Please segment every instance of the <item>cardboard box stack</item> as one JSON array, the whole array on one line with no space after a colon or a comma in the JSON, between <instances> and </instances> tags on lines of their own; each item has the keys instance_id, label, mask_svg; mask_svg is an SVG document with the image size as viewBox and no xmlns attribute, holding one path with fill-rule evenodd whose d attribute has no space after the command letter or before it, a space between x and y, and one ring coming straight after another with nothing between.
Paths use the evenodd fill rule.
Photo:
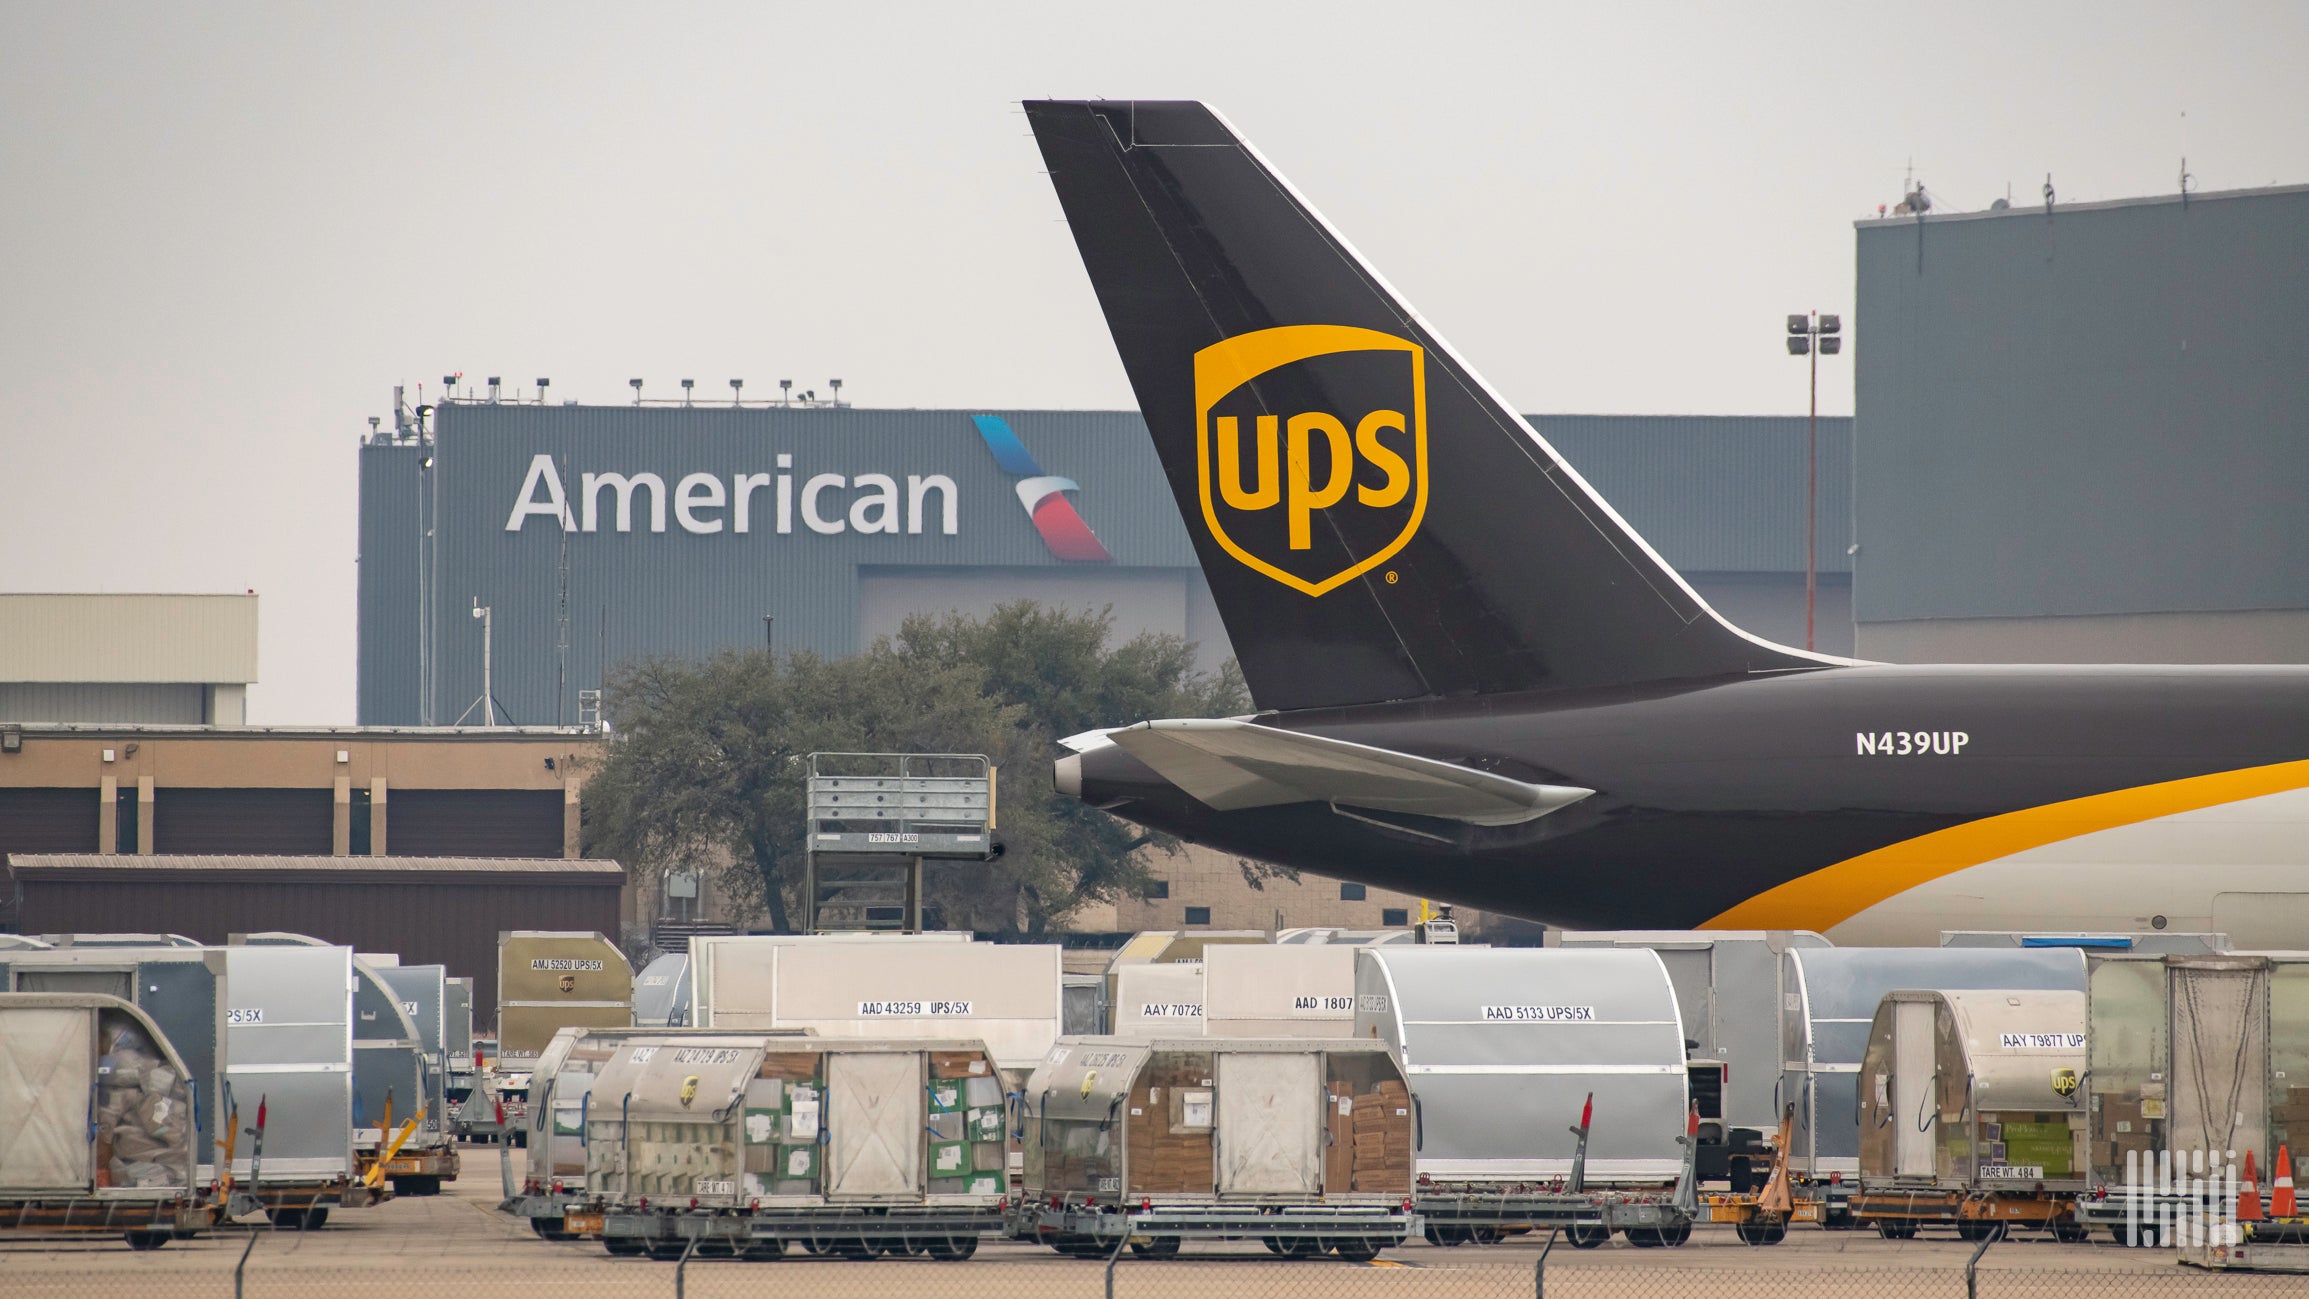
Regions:
<instances>
[{"instance_id":1,"label":"cardboard box stack","mask_svg":"<svg viewBox=\"0 0 2309 1299\"><path fill-rule=\"evenodd\" d=\"M774 1053L766 1056L746 1092L742 1124L743 1156L742 1193L748 1197L781 1196L815 1196L821 1192L819 1135L824 1099L818 1073L820 1057L814 1053Z\"/></svg>"},{"instance_id":2,"label":"cardboard box stack","mask_svg":"<svg viewBox=\"0 0 2309 1299\"><path fill-rule=\"evenodd\" d=\"M1001 1083L984 1054L967 1051L934 1051L930 1053L931 1081L927 1090L925 1124L929 1134L930 1194L1001 1195L1007 1188L1007 1151Z\"/></svg>"},{"instance_id":3,"label":"cardboard box stack","mask_svg":"<svg viewBox=\"0 0 2309 1299\"><path fill-rule=\"evenodd\" d=\"M2130 1093L2104 1093L2093 1096L2097 1119L2095 1127L2096 1140L2092 1153L2094 1163L2101 1168L2121 1174L2129 1154L2137 1152L2146 1155L2156 1150L2163 1111L2162 1097L2150 1098ZM2147 1113L2154 1108L2154 1119Z\"/></svg>"},{"instance_id":4,"label":"cardboard box stack","mask_svg":"<svg viewBox=\"0 0 2309 1299\"><path fill-rule=\"evenodd\" d=\"M1351 1189L1358 1192L1410 1193L1412 1181L1413 1141L1411 1103L1405 1084L1394 1080L1382 1080L1373 1091L1351 1098L1352 1154Z\"/></svg>"},{"instance_id":5,"label":"cardboard box stack","mask_svg":"<svg viewBox=\"0 0 2309 1299\"><path fill-rule=\"evenodd\" d=\"M1150 1062L1128 1103L1128 1191L1141 1195L1209 1195L1215 1193L1215 1155L1212 1126L1216 1113L1215 1070L1208 1054L1163 1054Z\"/></svg>"}]
</instances>

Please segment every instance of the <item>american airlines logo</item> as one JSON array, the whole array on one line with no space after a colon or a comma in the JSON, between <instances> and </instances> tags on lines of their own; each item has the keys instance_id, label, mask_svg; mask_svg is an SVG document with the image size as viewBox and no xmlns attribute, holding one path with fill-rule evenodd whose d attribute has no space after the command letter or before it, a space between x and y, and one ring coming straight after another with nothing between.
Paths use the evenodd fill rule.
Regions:
<instances>
[{"instance_id":1,"label":"american airlines logo","mask_svg":"<svg viewBox=\"0 0 2309 1299\"><path fill-rule=\"evenodd\" d=\"M1018 479L1016 490L1019 500L1052 556L1064 561L1109 562L1112 557L1063 493L1080 490L1078 484L1069 479L1045 474L1037 461L1003 419L992 415L975 415L973 421L1002 470Z\"/></svg>"},{"instance_id":2,"label":"american airlines logo","mask_svg":"<svg viewBox=\"0 0 2309 1299\"><path fill-rule=\"evenodd\" d=\"M648 471L569 471L554 455L534 454L512 504L504 530L518 534L533 516L573 533L667 533L669 528L693 535L808 532L823 535L959 535L961 490L947 474L809 473L795 469L793 453L776 453L773 472L664 474ZM1002 418L981 414L972 419L999 467L1017 480L1013 487L1028 519L1052 556L1070 562L1111 562L1111 556L1065 494L1081 490L1073 480L1046 473Z\"/></svg>"}]
</instances>

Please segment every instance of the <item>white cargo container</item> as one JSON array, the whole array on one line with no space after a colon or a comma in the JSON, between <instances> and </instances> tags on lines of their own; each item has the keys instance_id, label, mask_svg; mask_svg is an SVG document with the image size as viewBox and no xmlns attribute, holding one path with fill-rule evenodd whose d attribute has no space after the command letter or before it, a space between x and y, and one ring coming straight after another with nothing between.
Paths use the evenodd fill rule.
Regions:
<instances>
[{"instance_id":1,"label":"white cargo container","mask_svg":"<svg viewBox=\"0 0 2309 1299\"><path fill-rule=\"evenodd\" d=\"M1204 963L1195 961L1131 964L1114 971L1114 1001L1109 1010L1113 1035L1131 1037L1166 1037L1199 1036L1206 1032L1205 1017L1207 988Z\"/></svg>"},{"instance_id":2,"label":"white cargo container","mask_svg":"<svg viewBox=\"0 0 2309 1299\"><path fill-rule=\"evenodd\" d=\"M278 1221L322 1225L334 1207L362 1207L377 1202L376 1191L357 1179L353 1124L355 978L350 947L295 945L227 946L226 1074L243 1129L255 1126L260 1107L265 1115L261 1161L254 1141L245 1135L237 1141L233 1168L237 1189L253 1194Z\"/></svg>"},{"instance_id":3,"label":"white cargo container","mask_svg":"<svg viewBox=\"0 0 2309 1299\"><path fill-rule=\"evenodd\" d=\"M1022 1074L1038 1063L1061 1032L1062 949L1057 946L873 939L846 941L790 942L723 938L701 943L692 964L700 999L692 1005L696 1026L715 1030L808 1029L826 1037L949 1038L964 1035L984 1042L998 1068Z\"/></svg>"},{"instance_id":4,"label":"white cargo container","mask_svg":"<svg viewBox=\"0 0 2309 1299\"><path fill-rule=\"evenodd\" d=\"M1204 1034L1216 1037L1347 1037L1355 1034L1355 958L1358 946L1324 943L1284 945L1218 945L1206 948L1203 958Z\"/></svg>"}]
</instances>

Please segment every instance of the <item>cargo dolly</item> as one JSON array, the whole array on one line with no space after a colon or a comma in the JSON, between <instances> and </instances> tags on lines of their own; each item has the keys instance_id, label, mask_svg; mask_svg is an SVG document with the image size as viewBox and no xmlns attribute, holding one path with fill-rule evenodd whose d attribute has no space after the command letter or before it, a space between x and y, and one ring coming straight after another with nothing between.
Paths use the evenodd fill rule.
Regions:
<instances>
[{"instance_id":1,"label":"cargo dolly","mask_svg":"<svg viewBox=\"0 0 2309 1299\"><path fill-rule=\"evenodd\" d=\"M609 1254L677 1258L688 1252L694 1239L697 1255L772 1260L797 1247L809 1253L853 1259L920 1254L941 1262L970 1259L983 1236L1003 1234L1006 1225L1001 1205L751 1206L740 1209L653 1207L645 1200L635 1205L606 1208L565 1206L561 1223L565 1238L599 1236Z\"/></svg>"},{"instance_id":2,"label":"cargo dolly","mask_svg":"<svg viewBox=\"0 0 2309 1299\"><path fill-rule=\"evenodd\" d=\"M1775 1245L1784 1241L1789 1224L1797 1222L1821 1223L1824 1200L1817 1197L1797 1198L1788 1168L1788 1153L1792 1141L1794 1105L1786 1105L1771 1156L1764 1186L1756 1193L1711 1194L1703 1198L1707 1220L1713 1223L1732 1223L1741 1242L1758 1246Z\"/></svg>"},{"instance_id":3,"label":"cargo dolly","mask_svg":"<svg viewBox=\"0 0 2309 1299\"><path fill-rule=\"evenodd\" d=\"M1673 1188L1653 1191L1587 1188L1585 1174L1593 1109L1592 1092L1585 1102L1578 1125L1569 1129L1576 1139L1570 1174L1558 1184L1475 1189L1432 1183L1422 1177L1415 1203L1429 1241L1444 1246L1491 1241L1508 1232L1541 1227L1561 1227L1566 1241L1579 1249L1599 1248L1617 1231L1636 1247L1674 1247L1686 1243L1698 1213L1696 1167L1698 1127L1697 1110L1689 1111L1686 1134L1678 1140L1683 1148L1683 1168Z\"/></svg>"},{"instance_id":4,"label":"cargo dolly","mask_svg":"<svg viewBox=\"0 0 2309 1299\"><path fill-rule=\"evenodd\" d=\"M1145 1257L1175 1256L1184 1241L1260 1240L1274 1253L1289 1258L1314 1258L1331 1252L1348 1261L1367 1261L1386 1248L1402 1244L1421 1228L1410 1202L1397 1206L1297 1206L1184 1204L1166 1205L1145 1197L1136 1206L1059 1196L1046 1203L1017 1205L1008 1216L1011 1236L1044 1244L1072 1257L1102 1257L1116 1253L1126 1241L1133 1253Z\"/></svg>"}]
</instances>

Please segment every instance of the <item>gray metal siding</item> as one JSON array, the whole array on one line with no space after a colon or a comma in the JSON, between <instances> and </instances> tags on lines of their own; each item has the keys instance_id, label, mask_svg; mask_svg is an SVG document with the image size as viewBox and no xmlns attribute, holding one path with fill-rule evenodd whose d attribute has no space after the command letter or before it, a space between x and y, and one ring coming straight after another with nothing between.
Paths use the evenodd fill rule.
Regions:
<instances>
[{"instance_id":1,"label":"gray metal siding","mask_svg":"<svg viewBox=\"0 0 2309 1299\"><path fill-rule=\"evenodd\" d=\"M919 608L944 607L934 587L944 573L956 579L954 605L983 606L990 581L1009 573L1023 598L1049 580L1072 592L1152 574L1190 578L1178 628L1224 654L1224 640L1142 420L1135 412L999 411L1044 471L1081 484L1069 497L1115 560L1111 566L1054 560L966 411L448 404L436 411L431 487L417 484L418 446L371 446L363 449L360 713L363 722L417 722L425 711L418 684L420 648L429 642L434 665L430 721L478 720L483 644L474 601L493 609L495 693L501 722L574 723L577 691L599 685L606 664L651 651L696 656L763 645L763 615L773 615L778 649L847 655L896 616L888 582L868 600L860 585L878 574L905 579ZM1539 417L1539 428L1673 564L1698 574L1801 573L1805 423L1801 418L1565 417ZM614 493L604 493L596 531L568 538L568 671L558 698L554 688L562 539L554 518L538 513L506 529L535 455L551 455L573 512L582 517L583 474L655 472L673 497L684 474L778 473L778 454L791 455L795 517L790 534L775 533L775 487L755 493L752 531L735 534L733 506L722 507L720 534L684 532L667 500L665 532L650 531L645 491L636 491L631 532L614 532ZM800 486L815 472L895 476L943 474L956 482L958 534L944 537L934 516L922 535L816 535L800 520ZM1843 571L1848 420L1820 421L1820 569ZM425 559L412 548L426 510L438 510L434 554Z\"/></svg>"},{"instance_id":2,"label":"gray metal siding","mask_svg":"<svg viewBox=\"0 0 2309 1299\"><path fill-rule=\"evenodd\" d=\"M33 723L152 724L201 724L209 720L204 714L207 688L198 684L156 683L0 682L0 721Z\"/></svg>"},{"instance_id":3,"label":"gray metal siding","mask_svg":"<svg viewBox=\"0 0 2309 1299\"><path fill-rule=\"evenodd\" d=\"M1857 242L1858 567L1854 611L1862 621L2295 608L2309 605L2309 534L2293 524L2309 491L2309 369L2309 189L2213 196L1941 220L1862 223Z\"/></svg>"},{"instance_id":4,"label":"gray metal siding","mask_svg":"<svg viewBox=\"0 0 2309 1299\"><path fill-rule=\"evenodd\" d=\"M425 447L415 443L363 444L359 460L357 688L357 719L361 725L421 725L419 635L421 590L418 577L422 547L421 478Z\"/></svg>"}]
</instances>

